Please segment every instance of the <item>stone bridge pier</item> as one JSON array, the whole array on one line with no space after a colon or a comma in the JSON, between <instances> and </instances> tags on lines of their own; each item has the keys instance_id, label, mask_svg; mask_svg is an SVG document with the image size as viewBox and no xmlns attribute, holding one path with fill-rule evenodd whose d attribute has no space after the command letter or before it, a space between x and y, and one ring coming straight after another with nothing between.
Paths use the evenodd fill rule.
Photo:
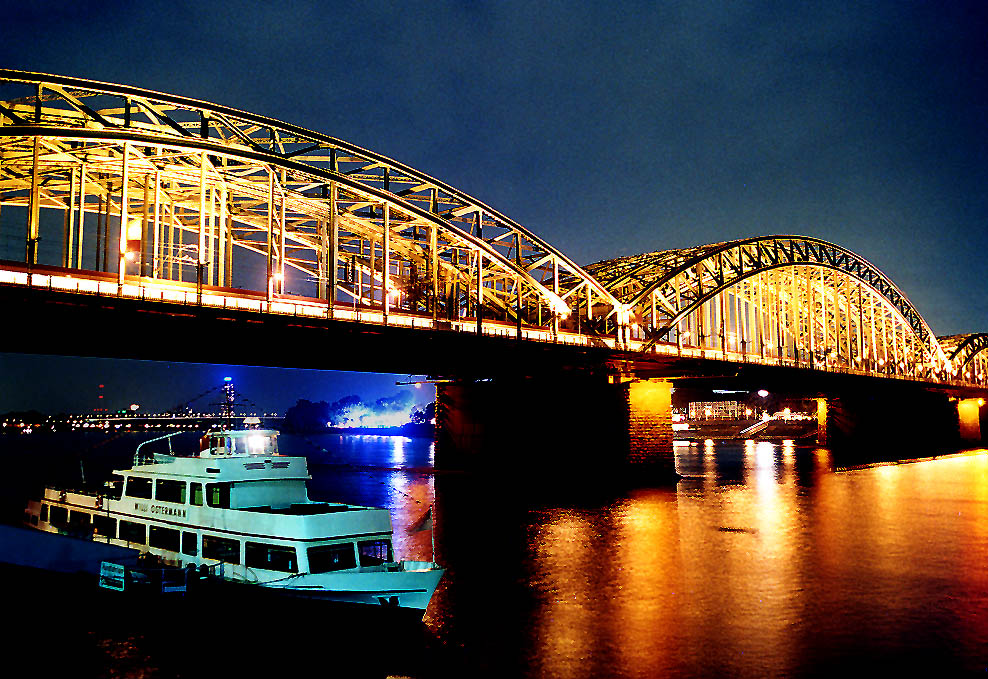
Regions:
<instances>
[{"instance_id":1,"label":"stone bridge pier","mask_svg":"<svg viewBox=\"0 0 988 679\"><path fill-rule=\"evenodd\" d=\"M893 385L864 392L846 392L818 398L818 443L836 450L868 448L889 452L891 448L900 448L904 457L919 453L942 452L946 450L979 445L985 442L986 424L986 410L983 399L951 397L947 394L910 386Z\"/></svg>"},{"instance_id":2,"label":"stone bridge pier","mask_svg":"<svg viewBox=\"0 0 988 679\"><path fill-rule=\"evenodd\" d=\"M493 379L489 381L437 383L437 467L483 469L486 463L516 465L521 474L528 470L542 474L587 478L597 474L624 474L658 483L676 480L672 439L671 382L611 375L560 374L550 377Z\"/></svg>"}]
</instances>

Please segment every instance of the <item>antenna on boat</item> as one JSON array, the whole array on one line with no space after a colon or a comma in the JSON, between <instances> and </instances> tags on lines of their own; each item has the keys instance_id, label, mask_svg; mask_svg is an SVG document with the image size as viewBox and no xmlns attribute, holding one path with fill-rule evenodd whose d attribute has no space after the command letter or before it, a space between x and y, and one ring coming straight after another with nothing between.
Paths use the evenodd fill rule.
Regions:
<instances>
[{"instance_id":1,"label":"antenna on boat","mask_svg":"<svg viewBox=\"0 0 988 679\"><path fill-rule=\"evenodd\" d=\"M133 462L134 466L146 464L150 464L154 462L154 454L142 455L141 450L142 447L148 444L165 439L169 439L169 453L172 453L170 438L178 435L184 432L180 431L176 431L165 435L150 439L139 444L136 449Z\"/></svg>"},{"instance_id":2,"label":"antenna on boat","mask_svg":"<svg viewBox=\"0 0 988 679\"><path fill-rule=\"evenodd\" d=\"M224 384L223 388L224 400L222 404L223 412L223 417L225 421L225 425L227 429L232 428L233 411L235 402L235 389L233 384L232 377L224 377Z\"/></svg>"}]
</instances>

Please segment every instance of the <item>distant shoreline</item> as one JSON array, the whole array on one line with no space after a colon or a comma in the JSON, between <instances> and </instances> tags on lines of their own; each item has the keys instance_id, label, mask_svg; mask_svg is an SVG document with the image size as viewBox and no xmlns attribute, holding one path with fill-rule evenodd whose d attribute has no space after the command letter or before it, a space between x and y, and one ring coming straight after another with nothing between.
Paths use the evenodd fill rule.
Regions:
<instances>
[{"instance_id":1,"label":"distant shoreline","mask_svg":"<svg viewBox=\"0 0 988 679\"><path fill-rule=\"evenodd\" d=\"M435 425L428 423L424 424L408 423L402 426L373 428L367 427L353 427L349 428L335 427L328 427L324 430L312 431L301 431L297 432L285 430L284 433L315 434L365 435L384 436L403 436L411 438L425 438L432 439L435 435Z\"/></svg>"}]
</instances>

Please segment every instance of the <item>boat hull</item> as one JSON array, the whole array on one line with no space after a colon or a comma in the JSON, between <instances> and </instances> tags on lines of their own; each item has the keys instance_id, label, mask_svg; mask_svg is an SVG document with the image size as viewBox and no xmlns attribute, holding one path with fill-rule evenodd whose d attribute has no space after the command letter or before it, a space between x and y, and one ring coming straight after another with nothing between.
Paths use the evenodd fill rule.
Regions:
<instances>
[{"instance_id":1,"label":"boat hull","mask_svg":"<svg viewBox=\"0 0 988 679\"><path fill-rule=\"evenodd\" d=\"M376 571L306 574L276 582L259 583L259 587L287 596L307 599L417 610L420 615L424 612L443 574L445 569L432 568L420 570Z\"/></svg>"},{"instance_id":2,"label":"boat hull","mask_svg":"<svg viewBox=\"0 0 988 679\"><path fill-rule=\"evenodd\" d=\"M0 544L3 548L0 552L0 563L63 573L84 573L95 576L100 572L100 564L104 561L131 564L135 562L140 552L136 549L39 530L35 528L11 526L0 524Z\"/></svg>"}]
</instances>

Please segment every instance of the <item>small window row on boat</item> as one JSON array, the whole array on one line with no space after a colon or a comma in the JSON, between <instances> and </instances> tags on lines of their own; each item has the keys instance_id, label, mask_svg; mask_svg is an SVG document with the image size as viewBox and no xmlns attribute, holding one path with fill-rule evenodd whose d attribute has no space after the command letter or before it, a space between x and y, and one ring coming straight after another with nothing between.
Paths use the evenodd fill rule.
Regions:
<instances>
[{"instance_id":1,"label":"small window row on boat","mask_svg":"<svg viewBox=\"0 0 988 679\"><path fill-rule=\"evenodd\" d=\"M143 499L153 499L164 502L183 504L187 503L187 494L192 505L202 506L205 500L207 506L217 508L230 508L230 483L205 483L205 492L202 483L162 479L153 480L149 478L130 476L127 480L124 494L128 497Z\"/></svg>"},{"instance_id":2,"label":"small window row on boat","mask_svg":"<svg viewBox=\"0 0 988 679\"><path fill-rule=\"evenodd\" d=\"M70 511L63 506L41 504L39 520L70 533L85 534L124 541L132 545L143 545L195 557L200 553L199 535L195 532L113 518L104 515L75 510ZM292 573L298 572L298 559L295 547L202 534L201 557L231 564L244 564L249 567ZM394 560L390 539L360 541L350 542L309 547L307 551L310 573L318 573L362 567L378 566Z\"/></svg>"}]
</instances>

